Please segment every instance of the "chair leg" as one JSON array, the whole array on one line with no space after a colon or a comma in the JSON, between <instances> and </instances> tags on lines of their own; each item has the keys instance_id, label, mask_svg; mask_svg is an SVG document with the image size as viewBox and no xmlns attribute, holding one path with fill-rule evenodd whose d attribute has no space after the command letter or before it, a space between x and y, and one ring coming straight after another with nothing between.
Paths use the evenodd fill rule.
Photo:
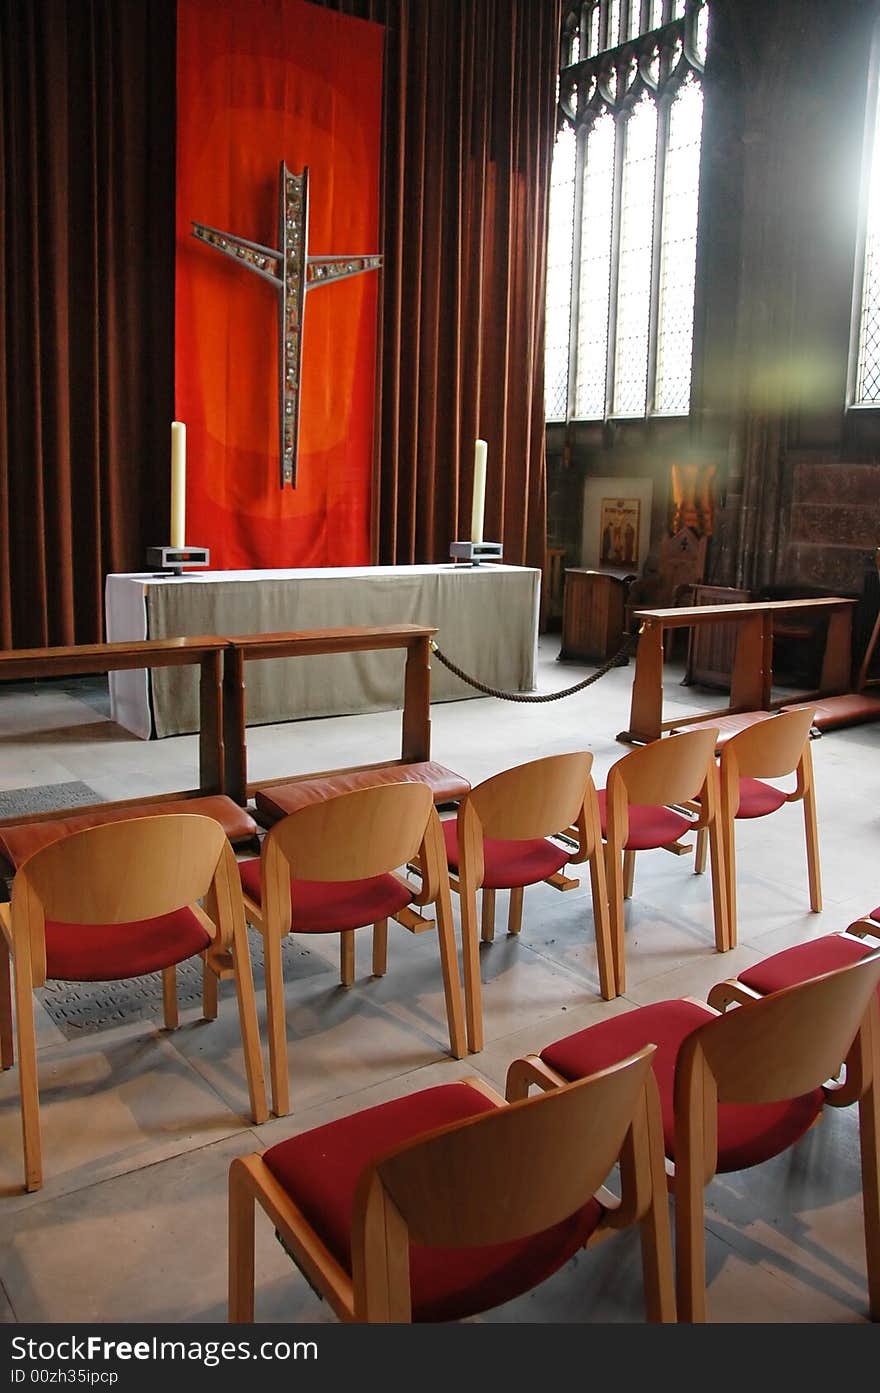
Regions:
<instances>
[{"instance_id":1,"label":"chair leg","mask_svg":"<svg viewBox=\"0 0 880 1393\"><path fill-rule=\"evenodd\" d=\"M483 942L490 943L494 940L495 914L495 891L484 888L481 893L481 936Z\"/></svg>"},{"instance_id":2,"label":"chair leg","mask_svg":"<svg viewBox=\"0 0 880 1393\"><path fill-rule=\"evenodd\" d=\"M208 952L202 955L203 961L202 1013L204 1019L208 1021L215 1020L218 1014L218 978L211 965Z\"/></svg>"},{"instance_id":3,"label":"chair leg","mask_svg":"<svg viewBox=\"0 0 880 1393\"><path fill-rule=\"evenodd\" d=\"M658 1095L654 1089L648 1089L646 1100L648 1115L647 1142L649 1153L652 1196L648 1209L640 1223L640 1230L646 1314L648 1321L658 1323L674 1323L676 1319L675 1286L661 1110Z\"/></svg>"},{"instance_id":4,"label":"chair leg","mask_svg":"<svg viewBox=\"0 0 880 1393\"><path fill-rule=\"evenodd\" d=\"M677 1154L674 1191L675 1204L676 1260L676 1288L678 1321L684 1323L701 1323L706 1321L706 1295L704 1193L703 1177L696 1159L680 1158Z\"/></svg>"},{"instance_id":5,"label":"chair leg","mask_svg":"<svg viewBox=\"0 0 880 1393\"><path fill-rule=\"evenodd\" d=\"M1 930L0 933L0 1069L6 1070L14 1065L13 1024L11 974L11 961L8 944Z\"/></svg>"},{"instance_id":6,"label":"chair leg","mask_svg":"<svg viewBox=\"0 0 880 1393\"><path fill-rule=\"evenodd\" d=\"M718 816L709 825L709 836L715 943L717 952L724 952L736 945L736 912L734 830L732 821L725 831Z\"/></svg>"},{"instance_id":7,"label":"chair leg","mask_svg":"<svg viewBox=\"0 0 880 1393\"><path fill-rule=\"evenodd\" d=\"M613 946L610 926L608 897L603 849L600 841L590 858L591 895L601 996L606 1000L614 999L618 993Z\"/></svg>"},{"instance_id":8,"label":"chair leg","mask_svg":"<svg viewBox=\"0 0 880 1393\"><path fill-rule=\"evenodd\" d=\"M479 946L477 931L476 891L462 882L460 889L460 912L468 1051L474 1053L482 1050L484 1041Z\"/></svg>"},{"instance_id":9,"label":"chair leg","mask_svg":"<svg viewBox=\"0 0 880 1393\"><path fill-rule=\"evenodd\" d=\"M510 892L508 916L508 934L515 935L521 933L524 889L520 886L511 888Z\"/></svg>"},{"instance_id":10,"label":"chair leg","mask_svg":"<svg viewBox=\"0 0 880 1393\"><path fill-rule=\"evenodd\" d=\"M624 852L623 861L623 891L624 899L628 899L632 898L634 883L635 861L635 851L628 850Z\"/></svg>"},{"instance_id":11,"label":"chair leg","mask_svg":"<svg viewBox=\"0 0 880 1393\"><path fill-rule=\"evenodd\" d=\"M229 1175L228 1286L228 1321L236 1323L252 1323L254 1318L254 1262L255 1202L249 1174L237 1158L231 1165Z\"/></svg>"},{"instance_id":12,"label":"chair leg","mask_svg":"<svg viewBox=\"0 0 880 1393\"><path fill-rule=\"evenodd\" d=\"M870 1317L874 1321L880 1320L880 1082L875 1073L872 1083L859 1100L859 1116L863 1203Z\"/></svg>"},{"instance_id":13,"label":"chair leg","mask_svg":"<svg viewBox=\"0 0 880 1393\"><path fill-rule=\"evenodd\" d=\"M461 1059L467 1052L469 1043L466 1029L462 998L450 892L446 878L441 881L439 896L435 906L438 939L451 1053L454 1058Z\"/></svg>"},{"instance_id":14,"label":"chair leg","mask_svg":"<svg viewBox=\"0 0 880 1393\"><path fill-rule=\"evenodd\" d=\"M376 922L373 926L372 951L372 974L377 978L385 975L387 968L388 918Z\"/></svg>"},{"instance_id":15,"label":"chair leg","mask_svg":"<svg viewBox=\"0 0 880 1393\"><path fill-rule=\"evenodd\" d=\"M164 1027L169 1030L176 1029L179 1023L178 1002L176 976L176 966L172 965L162 969L163 1002Z\"/></svg>"},{"instance_id":16,"label":"chair leg","mask_svg":"<svg viewBox=\"0 0 880 1393\"><path fill-rule=\"evenodd\" d=\"M815 796L814 789L811 784L807 789L803 798L810 902L812 912L821 912L823 906Z\"/></svg>"},{"instance_id":17,"label":"chair leg","mask_svg":"<svg viewBox=\"0 0 880 1393\"><path fill-rule=\"evenodd\" d=\"M622 857L606 844L606 873L608 892L610 929L614 964L614 972L617 994L622 994L625 989L625 929Z\"/></svg>"},{"instance_id":18,"label":"chair leg","mask_svg":"<svg viewBox=\"0 0 880 1393\"><path fill-rule=\"evenodd\" d=\"M699 829L696 835L694 862L694 874L703 874L706 868L707 854L707 844L708 840L707 831L705 827Z\"/></svg>"},{"instance_id":19,"label":"chair leg","mask_svg":"<svg viewBox=\"0 0 880 1393\"><path fill-rule=\"evenodd\" d=\"M36 1191L43 1183L36 1046L32 988L30 982L30 964L16 962L14 973L17 1045L24 1158L25 1185L26 1191Z\"/></svg>"},{"instance_id":20,"label":"chair leg","mask_svg":"<svg viewBox=\"0 0 880 1393\"><path fill-rule=\"evenodd\" d=\"M285 1008L282 969L281 938L264 928L263 932L270 1073L273 1112L278 1116L287 1115L290 1111Z\"/></svg>"},{"instance_id":21,"label":"chair leg","mask_svg":"<svg viewBox=\"0 0 880 1393\"><path fill-rule=\"evenodd\" d=\"M232 944L232 956L241 1035L251 1114L254 1123L259 1124L267 1120L268 1112L262 1054L250 954L244 919L236 930Z\"/></svg>"},{"instance_id":22,"label":"chair leg","mask_svg":"<svg viewBox=\"0 0 880 1393\"><path fill-rule=\"evenodd\" d=\"M340 979L343 986L349 988L353 985L355 977L355 932L351 930L340 933Z\"/></svg>"}]
</instances>

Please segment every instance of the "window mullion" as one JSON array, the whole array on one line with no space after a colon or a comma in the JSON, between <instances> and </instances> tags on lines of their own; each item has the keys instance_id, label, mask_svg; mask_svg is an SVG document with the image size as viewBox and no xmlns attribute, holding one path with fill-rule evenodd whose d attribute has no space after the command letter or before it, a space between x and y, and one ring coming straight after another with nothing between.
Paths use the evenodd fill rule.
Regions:
<instances>
[{"instance_id":1,"label":"window mullion","mask_svg":"<svg viewBox=\"0 0 880 1393\"><path fill-rule=\"evenodd\" d=\"M606 381L605 419L611 415L614 398L614 388L616 357L616 331L621 222L621 208L626 129L626 117L617 115L615 131L615 148L614 181L612 207L612 236L608 322L608 337Z\"/></svg>"},{"instance_id":2,"label":"window mullion","mask_svg":"<svg viewBox=\"0 0 880 1393\"><path fill-rule=\"evenodd\" d=\"M584 123L578 126L575 160L575 171L573 241L571 284L571 302L567 401L566 408L566 421L571 420L576 410L578 341L580 309L580 285L583 195L588 130Z\"/></svg>"},{"instance_id":3,"label":"window mullion","mask_svg":"<svg viewBox=\"0 0 880 1393\"><path fill-rule=\"evenodd\" d=\"M662 245L662 225L666 156L668 136L670 103L667 99L657 102L657 133L652 240L652 253L649 310L647 379L646 388L646 417L651 417L655 408L657 359L658 353L660 280Z\"/></svg>"}]
</instances>

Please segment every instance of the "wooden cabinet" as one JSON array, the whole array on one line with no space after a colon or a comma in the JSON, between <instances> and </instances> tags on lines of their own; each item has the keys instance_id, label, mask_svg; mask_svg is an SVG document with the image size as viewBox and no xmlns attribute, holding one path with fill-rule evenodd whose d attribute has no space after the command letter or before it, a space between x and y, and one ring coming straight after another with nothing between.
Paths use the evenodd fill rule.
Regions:
<instances>
[{"instance_id":1,"label":"wooden cabinet","mask_svg":"<svg viewBox=\"0 0 880 1393\"><path fill-rule=\"evenodd\" d=\"M624 635L624 607L628 584L623 574L579 568L568 568L565 572L563 606L561 658L594 659L602 661L614 654L622 644Z\"/></svg>"}]
</instances>

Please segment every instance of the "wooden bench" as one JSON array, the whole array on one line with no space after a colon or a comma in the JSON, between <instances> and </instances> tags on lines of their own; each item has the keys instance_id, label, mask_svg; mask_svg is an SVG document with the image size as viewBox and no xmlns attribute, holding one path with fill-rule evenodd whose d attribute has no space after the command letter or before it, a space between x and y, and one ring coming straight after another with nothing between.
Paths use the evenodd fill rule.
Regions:
<instances>
[{"instance_id":1,"label":"wooden bench","mask_svg":"<svg viewBox=\"0 0 880 1393\"><path fill-rule=\"evenodd\" d=\"M624 743L647 743L660 737L665 730L685 728L741 713L767 712L791 704L791 698L771 700L773 624L777 614L789 619L805 613L825 612L828 619L819 690L801 695L801 703L823 696L846 692L851 682L852 617L856 599L840 597L815 598L720 605L709 605L636 611L633 618L640 623L629 727L616 737ZM737 625L729 706L723 709L665 721L662 717L663 688L662 683L664 631L718 623Z\"/></svg>"},{"instance_id":2,"label":"wooden bench","mask_svg":"<svg viewBox=\"0 0 880 1393\"><path fill-rule=\"evenodd\" d=\"M225 776L221 713L222 685L222 656L228 641L221 636L201 636L0 652L0 681L38 680L141 668L198 664L200 675L199 787L160 794L0 819L0 875L7 881L21 863L35 851L69 833L110 821L180 811L211 816L221 823L233 843L253 842L259 830L252 816L223 794Z\"/></svg>"},{"instance_id":3,"label":"wooden bench","mask_svg":"<svg viewBox=\"0 0 880 1393\"><path fill-rule=\"evenodd\" d=\"M453 801L469 790L468 781L430 760L430 641L437 629L420 625L406 624L380 627L347 628L229 637L224 654L223 687L223 724L226 765L226 792L243 806L255 794L258 811L270 822L299 806L302 795L286 794L285 789L320 782L320 790L311 789L308 799L378 782L418 780L430 784L436 803ZM403 689L401 759L251 782L247 777L245 668L248 662L267 659L397 649L406 650Z\"/></svg>"}]
</instances>

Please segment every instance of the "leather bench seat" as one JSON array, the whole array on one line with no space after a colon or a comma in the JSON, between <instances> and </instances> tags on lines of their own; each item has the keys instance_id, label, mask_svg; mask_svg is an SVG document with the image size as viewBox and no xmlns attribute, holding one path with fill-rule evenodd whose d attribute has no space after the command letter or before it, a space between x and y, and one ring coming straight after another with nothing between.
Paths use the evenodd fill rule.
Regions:
<instances>
[{"instance_id":1,"label":"leather bench seat","mask_svg":"<svg viewBox=\"0 0 880 1393\"><path fill-rule=\"evenodd\" d=\"M787 705L781 709L787 711L800 709L800 705L808 704L815 707L813 725L822 731L880 719L880 697L866 692L852 692L842 695L817 698L815 702Z\"/></svg>"},{"instance_id":2,"label":"leather bench seat","mask_svg":"<svg viewBox=\"0 0 880 1393\"><path fill-rule=\"evenodd\" d=\"M773 716L775 712L762 710L760 711L725 714L673 728L669 734L679 734L714 726L718 728L719 734L716 744L716 751L721 749L727 741L744 729Z\"/></svg>"},{"instance_id":3,"label":"leather bench seat","mask_svg":"<svg viewBox=\"0 0 880 1393\"><path fill-rule=\"evenodd\" d=\"M394 764L378 768L355 770L280 784L258 790L255 795L256 812L270 824L289 814L315 802L343 793L387 783L412 782L426 783L431 789L435 804L457 801L470 791L470 783L458 774L433 761L405 764Z\"/></svg>"},{"instance_id":4,"label":"leather bench seat","mask_svg":"<svg viewBox=\"0 0 880 1393\"><path fill-rule=\"evenodd\" d=\"M251 814L223 794L191 799L180 799L95 810L56 819L0 826L0 852L15 870L36 851L72 833L91 827L120 820L172 813L200 814L211 817L220 823L232 843L243 842L256 838L259 829Z\"/></svg>"}]
</instances>

